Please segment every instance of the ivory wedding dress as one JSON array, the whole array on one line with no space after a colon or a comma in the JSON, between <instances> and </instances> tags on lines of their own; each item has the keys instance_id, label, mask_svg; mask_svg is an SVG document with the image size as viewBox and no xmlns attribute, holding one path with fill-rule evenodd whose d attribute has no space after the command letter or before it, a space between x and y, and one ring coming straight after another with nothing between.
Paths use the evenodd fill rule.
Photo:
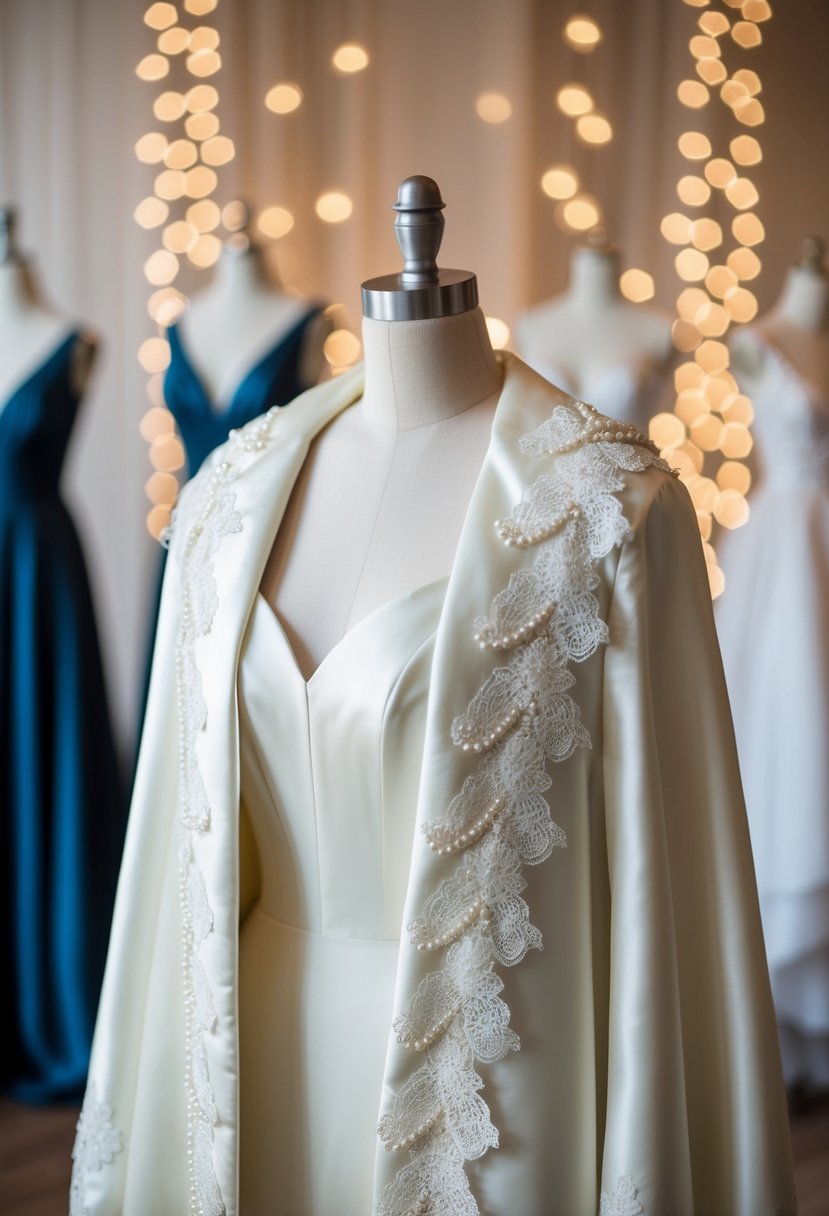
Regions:
<instances>
[{"instance_id":1,"label":"ivory wedding dress","mask_svg":"<svg viewBox=\"0 0 829 1216\"><path fill-rule=\"evenodd\" d=\"M829 401L802 377L771 343L747 332L741 340L758 342L763 353L763 377L753 393L759 474L750 498L751 516L747 526L723 538L720 551L727 589L717 607L717 621L733 713L755 861L764 932L787 1081L829 1086L829 665Z\"/></svg>"},{"instance_id":2,"label":"ivory wedding dress","mask_svg":"<svg viewBox=\"0 0 829 1216\"><path fill-rule=\"evenodd\" d=\"M363 391L358 368L240 431L184 491L174 525L148 713L87 1095L74 1154L71 1216L413 1216L710 1216L786 1216L794 1211L785 1106L740 787L696 521L685 491L638 436L554 389L509 355L490 441L449 576L384 605L349 631L306 682L259 584L281 519L313 437Z\"/></svg>"}]
</instances>

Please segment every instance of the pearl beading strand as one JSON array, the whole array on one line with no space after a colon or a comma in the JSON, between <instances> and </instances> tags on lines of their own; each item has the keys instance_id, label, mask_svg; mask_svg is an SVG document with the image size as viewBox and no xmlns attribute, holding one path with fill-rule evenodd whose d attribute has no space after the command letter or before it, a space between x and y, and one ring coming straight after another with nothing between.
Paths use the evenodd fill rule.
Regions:
<instances>
[{"instance_id":1,"label":"pearl beading strand","mask_svg":"<svg viewBox=\"0 0 829 1216\"><path fill-rule=\"evenodd\" d=\"M478 754L487 752L503 739L519 722L523 718L533 719L537 715L538 709L535 699L531 698L525 705L517 704L510 708L488 733L479 738L466 738L461 741L462 751Z\"/></svg>"},{"instance_id":2,"label":"pearl beading strand","mask_svg":"<svg viewBox=\"0 0 829 1216\"><path fill-rule=\"evenodd\" d=\"M499 796L479 817L459 832L454 832L445 825L437 822L424 824L422 830L427 839L430 848L442 856L451 856L465 849L483 836L491 827L505 806L505 801Z\"/></svg>"},{"instance_id":3,"label":"pearl beading strand","mask_svg":"<svg viewBox=\"0 0 829 1216\"><path fill-rule=\"evenodd\" d=\"M463 1004L459 1002L447 1012L443 1018L436 1022L420 1037L408 1038L398 1035L397 1042L409 1049L421 1052L431 1045L444 1034L461 1010Z\"/></svg>"},{"instance_id":4,"label":"pearl beading strand","mask_svg":"<svg viewBox=\"0 0 829 1216\"><path fill-rule=\"evenodd\" d=\"M196 837L209 828L210 810L199 771L196 741L206 722L207 715L195 653L196 639L210 632L218 600L212 565L214 554L225 535L242 529L228 485L237 472L236 459L241 452L258 452L264 448L277 412L275 407L247 427L230 434L226 460L200 475L192 493L201 490L197 513L186 534L182 551L182 597L175 658L177 710L179 723L179 804L181 843L179 849L179 900L181 912L182 974L184 1005L185 1073L188 1190L191 1216L223 1216L225 1209L212 1164L213 1128L219 1120L207 1072L204 1034L216 1020L210 993L199 995L195 977L199 944L212 929L212 914L193 848ZM194 594L200 606L201 616L197 619L194 607ZM197 892L201 892L201 906L193 907Z\"/></svg>"},{"instance_id":5,"label":"pearl beading strand","mask_svg":"<svg viewBox=\"0 0 829 1216\"><path fill-rule=\"evenodd\" d=\"M425 929L421 930L412 939L417 946L418 951L429 953L443 948L459 938L474 924L479 921L482 926L487 926L490 921L490 910L482 898L478 895L468 907L464 915L453 925L442 934L429 938Z\"/></svg>"},{"instance_id":6,"label":"pearl beading strand","mask_svg":"<svg viewBox=\"0 0 829 1216\"><path fill-rule=\"evenodd\" d=\"M569 523L578 520L581 515L581 510L576 502L570 502L561 514L556 516L543 526L530 533L525 533L514 519L495 520L495 526L497 534L507 547L527 548L551 538L564 528Z\"/></svg>"},{"instance_id":7,"label":"pearl beading strand","mask_svg":"<svg viewBox=\"0 0 829 1216\"><path fill-rule=\"evenodd\" d=\"M384 1147L386 1151L397 1153L412 1148L415 1144L433 1131L444 1114L443 1108L439 1107L436 1113L419 1124L415 1130L399 1141L394 1142L383 1138ZM378 1134L382 1139L383 1133L382 1126L378 1126Z\"/></svg>"},{"instance_id":8,"label":"pearl beading strand","mask_svg":"<svg viewBox=\"0 0 829 1216\"><path fill-rule=\"evenodd\" d=\"M493 651L502 651L512 649L533 639L551 619L558 605L557 601L552 601L515 630L499 635L494 632L493 626L487 625L474 633L473 638L481 649Z\"/></svg>"},{"instance_id":9,"label":"pearl beading strand","mask_svg":"<svg viewBox=\"0 0 829 1216\"><path fill-rule=\"evenodd\" d=\"M572 398L569 403L581 416L587 425L585 429L572 439L547 450L548 455L559 456L576 450L588 444L599 444L610 443L630 445L644 448L659 458L659 449L632 424L616 422L604 416L592 405Z\"/></svg>"}]
</instances>

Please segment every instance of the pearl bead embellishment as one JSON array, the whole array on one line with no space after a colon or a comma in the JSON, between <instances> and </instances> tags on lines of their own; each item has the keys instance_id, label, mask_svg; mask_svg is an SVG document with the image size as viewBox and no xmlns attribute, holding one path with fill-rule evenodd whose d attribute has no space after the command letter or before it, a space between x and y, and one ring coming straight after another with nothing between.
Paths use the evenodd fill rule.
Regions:
<instances>
[{"instance_id":1,"label":"pearl bead embellishment","mask_svg":"<svg viewBox=\"0 0 829 1216\"><path fill-rule=\"evenodd\" d=\"M399 1141L393 1142L387 1139L383 1139L385 1151L399 1152L410 1148L427 1134L432 1131L443 1115L443 1109L439 1108L435 1114L424 1121L412 1132ZM383 1128L378 1126L378 1135L383 1138Z\"/></svg>"},{"instance_id":2,"label":"pearl bead embellishment","mask_svg":"<svg viewBox=\"0 0 829 1216\"><path fill-rule=\"evenodd\" d=\"M537 715L538 709L535 700L531 699L526 706L517 705L512 707L495 725L487 734L479 738L462 740L461 745L463 751L478 754L489 751L496 744L512 729L523 716L532 718Z\"/></svg>"},{"instance_id":3,"label":"pearl bead embellishment","mask_svg":"<svg viewBox=\"0 0 829 1216\"><path fill-rule=\"evenodd\" d=\"M595 408L587 403L572 399L570 405L580 414L587 424L586 430L571 440L553 449L546 449L549 455L558 456L575 450L587 443L605 443L628 444L645 448L658 457L659 449L632 424L614 422L600 414Z\"/></svg>"},{"instance_id":4,"label":"pearl bead embellishment","mask_svg":"<svg viewBox=\"0 0 829 1216\"><path fill-rule=\"evenodd\" d=\"M490 828L505 806L504 800L499 797L484 811L480 817L468 825L460 832L454 833L444 825L439 823L425 823L422 829L432 850L443 856L451 856L461 851L481 838Z\"/></svg>"},{"instance_id":5,"label":"pearl bead embellishment","mask_svg":"<svg viewBox=\"0 0 829 1216\"><path fill-rule=\"evenodd\" d=\"M582 514L580 507L572 501L563 512L552 519L546 524L530 533L525 533L513 519L495 521L495 525L498 536L508 547L526 548L550 538L563 529L567 523L576 521Z\"/></svg>"},{"instance_id":6,"label":"pearl bead embellishment","mask_svg":"<svg viewBox=\"0 0 829 1216\"><path fill-rule=\"evenodd\" d=\"M557 607L557 601L552 601L547 606L536 613L514 631L498 635L493 632L492 626L486 626L472 636L482 650L499 651L511 649L526 642L535 636L552 617Z\"/></svg>"},{"instance_id":7,"label":"pearl bead embellishment","mask_svg":"<svg viewBox=\"0 0 829 1216\"><path fill-rule=\"evenodd\" d=\"M407 1039L402 1036L397 1036L397 1041L407 1048L420 1052L424 1050L438 1039L448 1028L460 1011L462 1006L459 1002L439 1021L434 1024L420 1037Z\"/></svg>"},{"instance_id":8,"label":"pearl bead embellishment","mask_svg":"<svg viewBox=\"0 0 829 1216\"><path fill-rule=\"evenodd\" d=\"M415 940L419 952L432 952L448 945L459 938L469 928L478 920L482 926L488 925L490 918L490 910L479 895L473 900L460 920L443 933L431 939Z\"/></svg>"}]
</instances>

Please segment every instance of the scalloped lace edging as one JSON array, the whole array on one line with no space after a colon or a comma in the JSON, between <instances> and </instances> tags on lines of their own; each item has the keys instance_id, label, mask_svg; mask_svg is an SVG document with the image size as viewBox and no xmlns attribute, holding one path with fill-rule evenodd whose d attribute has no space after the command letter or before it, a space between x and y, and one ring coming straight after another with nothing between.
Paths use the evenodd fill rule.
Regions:
<instances>
[{"instance_id":1,"label":"scalloped lace edging","mask_svg":"<svg viewBox=\"0 0 829 1216\"><path fill-rule=\"evenodd\" d=\"M546 763L564 761L579 747L590 747L590 738L569 691L576 680L568 666L588 659L609 637L594 594L599 560L632 536L616 494L625 486L623 474L655 466L671 472L641 435L608 420L583 403L571 399L519 444L527 455L558 457L555 469L530 485L508 520L496 522L497 534L506 545L539 548L533 567L513 573L492 604L488 616L475 619L471 635L480 647L503 657L451 728L454 744L481 757L442 818L422 825L429 847L442 857L459 857L453 873L438 884L408 928L412 944L442 962L422 980L393 1027L399 1043L413 1051L419 1063L381 1117L378 1132L387 1150L407 1156L375 1206L377 1216L479 1216L464 1166L498 1145L498 1134L481 1093L484 1083L477 1069L520 1049L496 966L512 967L543 943L522 894L527 886L522 867L541 863L566 842L564 831L553 822L545 794L552 784ZM635 1216L640 1206L619 1206L627 1197L621 1180L616 1196L602 1197L602 1216Z\"/></svg>"}]
</instances>

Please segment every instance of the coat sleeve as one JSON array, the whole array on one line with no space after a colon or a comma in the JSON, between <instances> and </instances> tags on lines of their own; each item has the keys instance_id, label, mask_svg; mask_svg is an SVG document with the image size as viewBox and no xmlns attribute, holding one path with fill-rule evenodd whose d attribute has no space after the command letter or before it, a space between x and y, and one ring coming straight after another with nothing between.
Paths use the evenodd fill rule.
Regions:
<instances>
[{"instance_id":1,"label":"coat sleeve","mask_svg":"<svg viewBox=\"0 0 829 1216\"><path fill-rule=\"evenodd\" d=\"M683 485L665 478L620 554L610 609L603 698L605 812L611 906L611 954L607 1114L601 1189L629 1206L617 1210L679 1216L762 1216L795 1212L786 1107L737 756L702 553L693 510Z\"/></svg>"},{"instance_id":2,"label":"coat sleeve","mask_svg":"<svg viewBox=\"0 0 829 1216\"><path fill-rule=\"evenodd\" d=\"M183 1086L169 1084L169 1076L182 1076L183 1012L182 1006L177 851L178 740L175 664L179 606L180 565L175 537L166 564L146 713L112 925L107 963L97 1018L86 1098L75 1147L70 1216L138 1216L151 1211L163 1216L188 1210ZM186 497L177 510L186 512Z\"/></svg>"}]
</instances>

